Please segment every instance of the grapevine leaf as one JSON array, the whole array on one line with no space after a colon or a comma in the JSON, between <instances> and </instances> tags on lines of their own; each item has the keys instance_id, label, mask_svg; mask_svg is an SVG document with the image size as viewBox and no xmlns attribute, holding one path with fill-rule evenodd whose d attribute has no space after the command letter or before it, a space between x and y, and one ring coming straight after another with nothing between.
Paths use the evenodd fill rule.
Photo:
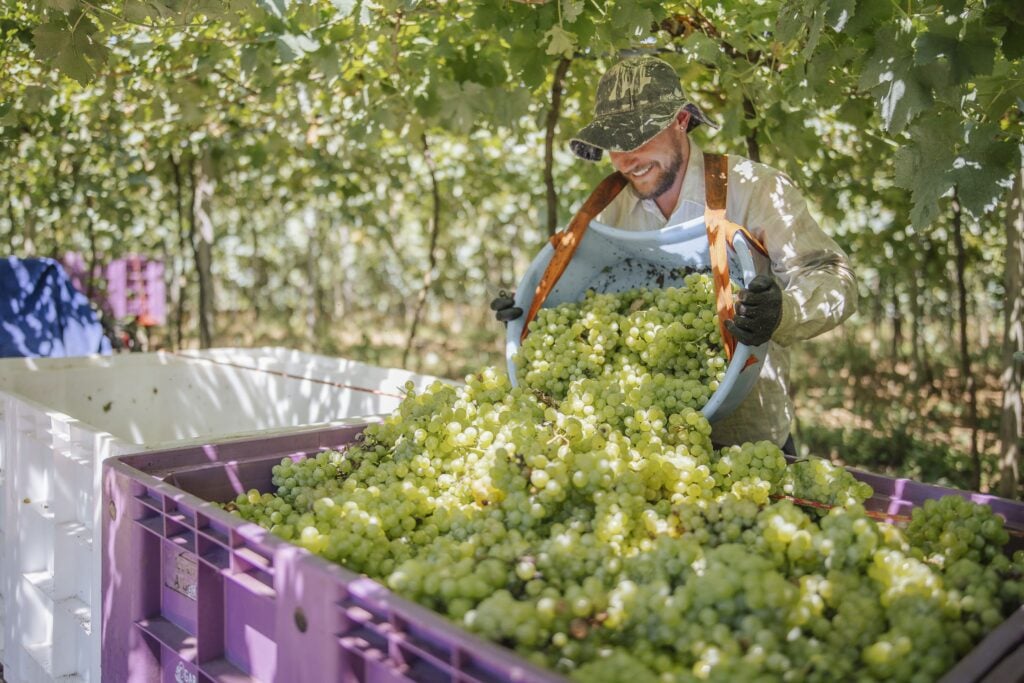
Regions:
<instances>
[{"instance_id":1,"label":"grapevine leaf","mask_svg":"<svg viewBox=\"0 0 1024 683\"><path fill-rule=\"evenodd\" d=\"M315 51L319 48L319 43L306 35L300 34L284 34L277 37L277 44L279 52L283 61L290 62L301 57L307 53Z\"/></svg>"},{"instance_id":2,"label":"grapevine leaf","mask_svg":"<svg viewBox=\"0 0 1024 683\"><path fill-rule=\"evenodd\" d=\"M510 41L511 51L509 58L509 65L513 73L518 73L526 86L532 89L543 83L546 78L549 59L545 54L536 49L535 36L525 31L515 33Z\"/></svg>"},{"instance_id":3,"label":"grapevine leaf","mask_svg":"<svg viewBox=\"0 0 1024 683\"><path fill-rule=\"evenodd\" d=\"M1024 98L1024 74L1015 77L1011 67L1002 61L993 72L991 76L977 79L976 84L978 99L978 103L989 119L997 120L1003 117L1007 112L1016 107L1019 98Z\"/></svg>"},{"instance_id":4,"label":"grapevine leaf","mask_svg":"<svg viewBox=\"0 0 1024 683\"><path fill-rule=\"evenodd\" d=\"M856 9L856 0L831 0L826 9L824 15L826 25L838 33L843 31L850 21L854 14Z\"/></svg>"},{"instance_id":5,"label":"grapevine leaf","mask_svg":"<svg viewBox=\"0 0 1024 683\"><path fill-rule=\"evenodd\" d=\"M340 65L341 57L339 49L333 45L324 45L312 55L312 66L330 80L340 74Z\"/></svg>"},{"instance_id":6,"label":"grapevine leaf","mask_svg":"<svg viewBox=\"0 0 1024 683\"><path fill-rule=\"evenodd\" d=\"M703 63L712 65L716 64L721 54L721 47L716 41L710 38L702 32L694 31L683 40L680 46L682 52L689 55L695 60Z\"/></svg>"},{"instance_id":7,"label":"grapevine leaf","mask_svg":"<svg viewBox=\"0 0 1024 683\"><path fill-rule=\"evenodd\" d=\"M940 198L952 188L955 181L952 173L957 147L963 137L958 117L941 112L936 116L928 118L911 128L911 143L898 150L895 160L895 184L911 191L912 202L911 219L914 227L926 227L938 216Z\"/></svg>"},{"instance_id":8,"label":"grapevine leaf","mask_svg":"<svg viewBox=\"0 0 1024 683\"><path fill-rule=\"evenodd\" d=\"M283 20L287 14L289 2L289 0L257 0L257 4L270 15Z\"/></svg>"},{"instance_id":9,"label":"grapevine leaf","mask_svg":"<svg viewBox=\"0 0 1024 683\"><path fill-rule=\"evenodd\" d=\"M64 12L68 12L75 9L79 3L78 0L44 0L44 4L48 7L54 9Z\"/></svg>"},{"instance_id":10,"label":"grapevine leaf","mask_svg":"<svg viewBox=\"0 0 1024 683\"><path fill-rule=\"evenodd\" d=\"M927 31L918 36L915 42L915 63L921 65L931 64L942 60L948 64L950 73L955 83L960 84L970 81L977 74L986 75L991 73L994 65L996 46L991 32L978 21L968 23L961 34L961 22L948 22L942 17L930 22Z\"/></svg>"},{"instance_id":11,"label":"grapevine leaf","mask_svg":"<svg viewBox=\"0 0 1024 683\"><path fill-rule=\"evenodd\" d=\"M821 32L825 25L825 13L820 11L815 13L811 19L808 35L805 45L802 51L802 55L805 60L809 60L813 54L817 46L821 36Z\"/></svg>"},{"instance_id":12,"label":"grapevine leaf","mask_svg":"<svg viewBox=\"0 0 1024 683\"><path fill-rule=\"evenodd\" d=\"M241 48L240 55L240 69L242 74L247 77L252 74L258 64L260 49L258 45L246 45Z\"/></svg>"},{"instance_id":13,"label":"grapevine leaf","mask_svg":"<svg viewBox=\"0 0 1024 683\"><path fill-rule=\"evenodd\" d=\"M1017 143L1005 140L996 125L977 126L969 131L967 143L953 162L953 176L958 187L959 197L965 209L975 216L981 216L993 210L1005 194L1019 165L1019 147Z\"/></svg>"},{"instance_id":14,"label":"grapevine leaf","mask_svg":"<svg viewBox=\"0 0 1024 683\"><path fill-rule=\"evenodd\" d=\"M61 72L83 84L89 82L95 74L97 66L105 62L108 52L106 47L92 40L97 28L88 18L78 18L76 30L71 31L70 26L49 22L36 27L33 32L35 51L37 56L54 64Z\"/></svg>"},{"instance_id":15,"label":"grapevine leaf","mask_svg":"<svg viewBox=\"0 0 1024 683\"><path fill-rule=\"evenodd\" d=\"M990 29L979 21L974 21L967 25L962 41L959 46L957 64L954 71L958 83L964 83L970 80L975 74L986 75L991 73L994 65L996 50L996 46L993 35Z\"/></svg>"},{"instance_id":16,"label":"grapevine leaf","mask_svg":"<svg viewBox=\"0 0 1024 683\"><path fill-rule=\"evenodd\" d=\"M0 103L0 126L15 125L18 121L18 112L13 109L13 104L10 102Z\"/></svg>"},{"instance_id":17,"label":"grapevine leaf","mask_svg":"<svg viewBox=\"0 0 1024 683\"><path fill-rule=\"evenodd\" d=\"M1010 23L1005 26L1005 31L1001 39L1001 44L1002 50L1007 59L1016 60L1024 57L1024 24L1020 24Z\"/></svg>"},{"instance_id":18,"label":"grapevine leaf","mask_svg":"<svg viewBox=\"0 0 1024 683\"><path fill-rule=\"evenodd\" d=\"M145 22L148 18L156 13L152 6L142 0L125 0L123 7L123 14L126 20L133 22L141 23Z\"/></svg>"},{"instance_id":19,"label":"grapevine leaf","mask_svg":"<svg viewBox=\"0 0 1024 683\"><path fill-rule=\"evenodd\" d=\"M452 129L461 132L468 132L472 127L475 117L474 100L468 94L473 91L478 97L483 91L482 86L469 82L462 84L451 82L444 82L438 88L438 93L440 100L440 113L443 119L448 122Z\"/></svg>"},{"instance_id":20,"label":"grapevine leaf","mask_svg":"<svg viewBox=\"0 0 1024 683\"><path fill-rule=\"evenodd\" d=\"M484 100L491 118L500 126L513 127L520 118L528 114L532 99L528 90L521 88L509 92L499 88L492 88L488 91L488 95Z\"/></svg>"},{"instance_id":21,"label":"grapevine leaf","mask_svg":"<svg viewBox=\"0 0 1024 683\"><path fill-rule=\"evenodd\" d=\"M554 25L544 34L544 38L540 43L541 46L547 43L546 54L550 55L563 56L571 58L575 49L576 41L576 36L572 33L565 30L558 25Z\"/></svg>"},{"instance_id":22,"label":"grapevine leaf","mask_svg":"<svg viewBox=\"0 0 1024 683\"><path fill-rule=\"evenodd\" d=\"M638 37L649 33L654 20L653 11L637 2L623 2L615 4L612 16L612 25L626 36Z\"/></svg>"},{"instance_id":23,"label":"grapevine leaf","mask_svg":"<svg viewBox=\"0 0 1024 683\"><path fill-rule=\"evenodd\" d=\"M958 41L959 25L950 25L943 21L938 21L930 24L928 30L920 34L915 40L915 63L922 65L932 64L942 58L949 59L956 56Z\"/></svg>"},{"instance_id":24,"label":"grapevine leaf","mask_svg":"<svg viewBox=\"0 0 1024 683\"><path fill-rule=\"evenodd\" d=\"M559 0L562 18L565 23L574 23L584 9L584 4L583 0Z\"/></svg>"},{"instance_id":25,"label":"grapevine leaf","mask_svg":"<svg viewBox=\"0 0 1024 683\"><path fill-rule=\"evenodd\" d=\"M41 59L51 59L55 58L70 44L71 38L69 27L51 22L37 26L33 31L35 51L37 56Z\"/></svg>"},{"instance_id":26,"label":"grapevine leaf","mask_svg":"<svg viewBox=\"0 0 1024 683\"><path fill-rule=\"evenodd\" d=\"M907 34L894 27L886 27L879 31L875 43L875 47L867 59L859 81L860 87L870 90L878 102L884 126L888 132L900 132L919 114L927 109L932 102L931 93L913 64L914 56Z\"/></svg>"},{"instance_id":27,"label":"grapevine leaf","mask_svg":"<svg viewBox=\"0 0 1024 683\"><path fill-rule=\"evenodd\" d=\"M785 0L780 9L775 25L775 38L784 43L795 39L801 35L807 24L808 14L807 0Z\"/></svg>"}]
</instances>

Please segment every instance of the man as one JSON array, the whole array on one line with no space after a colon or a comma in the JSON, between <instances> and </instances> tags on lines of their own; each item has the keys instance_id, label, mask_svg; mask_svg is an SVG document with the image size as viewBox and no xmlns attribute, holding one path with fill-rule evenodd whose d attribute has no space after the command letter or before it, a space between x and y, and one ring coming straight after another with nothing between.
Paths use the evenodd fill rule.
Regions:
<instances>
[{"instance_id":1,"label":"man","mask_svg":"<svg viewBox=\"0 0 1024 683\"><path fill-rule=\"evenodd\" d=\"M767 439L792 452L791 426L794 413L788 390L789 344L816 336L840 324L855 311L858 289L845 252L821 230L809 213L800 192L787 176L769 167L738 156L728 155L726 219L746 228L765 247L771 262L771 276L760 275L738 294L734 319L725 326L739 342L754 346L771 341L758 382L734 413L714 424L713 438L717 446ZM702 216L705 211L705 174L703 152L689 139L688 132L700 124L715 125L685 96L673 67L650 55L625 59L608 70L598 85L594 120L570 141L571 150L583 160L598 161L606 150L612 164L630 183L597 218L600 222L625 230L656 230ZM499 321L513 319L522 313L508 298L493 303Z\"/></svg>"}]
</instances>

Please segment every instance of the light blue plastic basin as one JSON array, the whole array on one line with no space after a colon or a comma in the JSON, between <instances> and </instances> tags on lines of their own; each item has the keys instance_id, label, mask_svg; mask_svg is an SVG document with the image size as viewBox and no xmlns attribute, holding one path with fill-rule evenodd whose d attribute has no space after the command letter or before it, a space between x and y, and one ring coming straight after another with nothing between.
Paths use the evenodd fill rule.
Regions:
<instances>
[{"instance_id":1,"label":"light blue plastic basin","mask_svg":"<svg viewBox=\"0 0 1024 683\"><path fill-rule=\"evenodd\" d=\"M660 288L681 286L686 272L710 270L709 252L704 218L700 217L682 224L651 231L631 231L618 229L595 221L591 223L568 266L542 306L546 308L581 299L589 289L599 293L620 292L638 288ZM768 344L756 347L738 344L728 366L723 380L701 412L712 422L728 416L744 399L758 378ZM734 238L733 247L728 250L730 275L742 287L760 273L769 271L768 260L750 247L741 233ZM514 304L526 311L530 308L536 288L554 252L549 242L536 256L518 284ZM508 323L506 349L507 368L512 384L516 384L514 357L519 348L524 316ZM750 356L756 360L747 365Z\"/></svg>"}]
</instances>

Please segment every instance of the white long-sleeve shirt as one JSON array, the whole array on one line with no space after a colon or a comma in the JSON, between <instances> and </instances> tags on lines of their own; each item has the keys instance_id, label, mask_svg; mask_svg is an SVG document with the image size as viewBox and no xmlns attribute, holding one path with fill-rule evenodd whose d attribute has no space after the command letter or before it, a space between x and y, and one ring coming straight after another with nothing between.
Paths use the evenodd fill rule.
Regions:
<instances>
[{"instance_id":1,"label":"white long-sleeve shirt","mask_svg":"<svg viewBox=\"0 0 1024 683\"><path fill-rule=\"evenodd\" d=\"M713 424L713 439L716 444L727 445L766 439L782 445L790 433L794 412L789 392L790 353L786 347L796 341L810 339L840 324L857 309L857 285L847 255L820 227L808 212L807 206L796 185L784 174L769 166L730 154L726 218L750 231L768 250L772 272L783 291L782 319L771 340L758 382L733 414ZM677 205L667 219L652 199L641 200L628 185L596 220L626 230L653 230L675 225L705 215L704 153L691 141L689 157Z\"/></svg>"}]
</instances>

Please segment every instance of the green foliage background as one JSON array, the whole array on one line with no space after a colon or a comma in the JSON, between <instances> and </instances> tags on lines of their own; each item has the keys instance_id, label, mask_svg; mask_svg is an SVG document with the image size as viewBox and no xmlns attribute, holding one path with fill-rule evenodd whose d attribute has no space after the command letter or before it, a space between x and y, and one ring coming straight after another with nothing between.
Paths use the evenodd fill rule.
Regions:
<instances>
[{"instance_id":1,"label":"green foliage background","mask_svg":"<svg viewBox=\"0 0 1024 683\"><path fill-rule=\"evenodd\" d=\"M1006 194L1021 166L1024 34L1024 6L1014 0L896 3L889 0L632 1L244 0L7 0L0 12L0 231L15 255L85 253L100 261L135 252L167 260L174 316L155 342L168 347L199 344L198 257L203 240L210 247L212 342L218 345L275 343L453 375L500 359L500 329L489 321L485 304L501 287L510 288L547 236L544 141L549 119L557 124L551 167L561 225L609 166L577 163L566 150L567 138L587 120L599 73L625 54L656 53L676 66L692 98L722 126L696 135L704 148L756 157L789 173L811 200L822 224L852 255L862 282L862 308L828 353L853 361L861 347L896 374L905 362L936 377L924 391L942 396L944 370L956 365L954 207L961 209L975 371L985 381L996 382L1002 306L1017 294L1003 291ZM208 182L212 234L193 224L196 187ZM568 60L560 105L551 119L552 81L561 60ZM842 381L808 372L800 386L830 393ZM915 423L919 432L962 414L952 398L947 411ZM411 339L420 292L426 293L424 327ZM816 347L808 345L807 366L816 364Z\"/></svg>"}]
</instances>

